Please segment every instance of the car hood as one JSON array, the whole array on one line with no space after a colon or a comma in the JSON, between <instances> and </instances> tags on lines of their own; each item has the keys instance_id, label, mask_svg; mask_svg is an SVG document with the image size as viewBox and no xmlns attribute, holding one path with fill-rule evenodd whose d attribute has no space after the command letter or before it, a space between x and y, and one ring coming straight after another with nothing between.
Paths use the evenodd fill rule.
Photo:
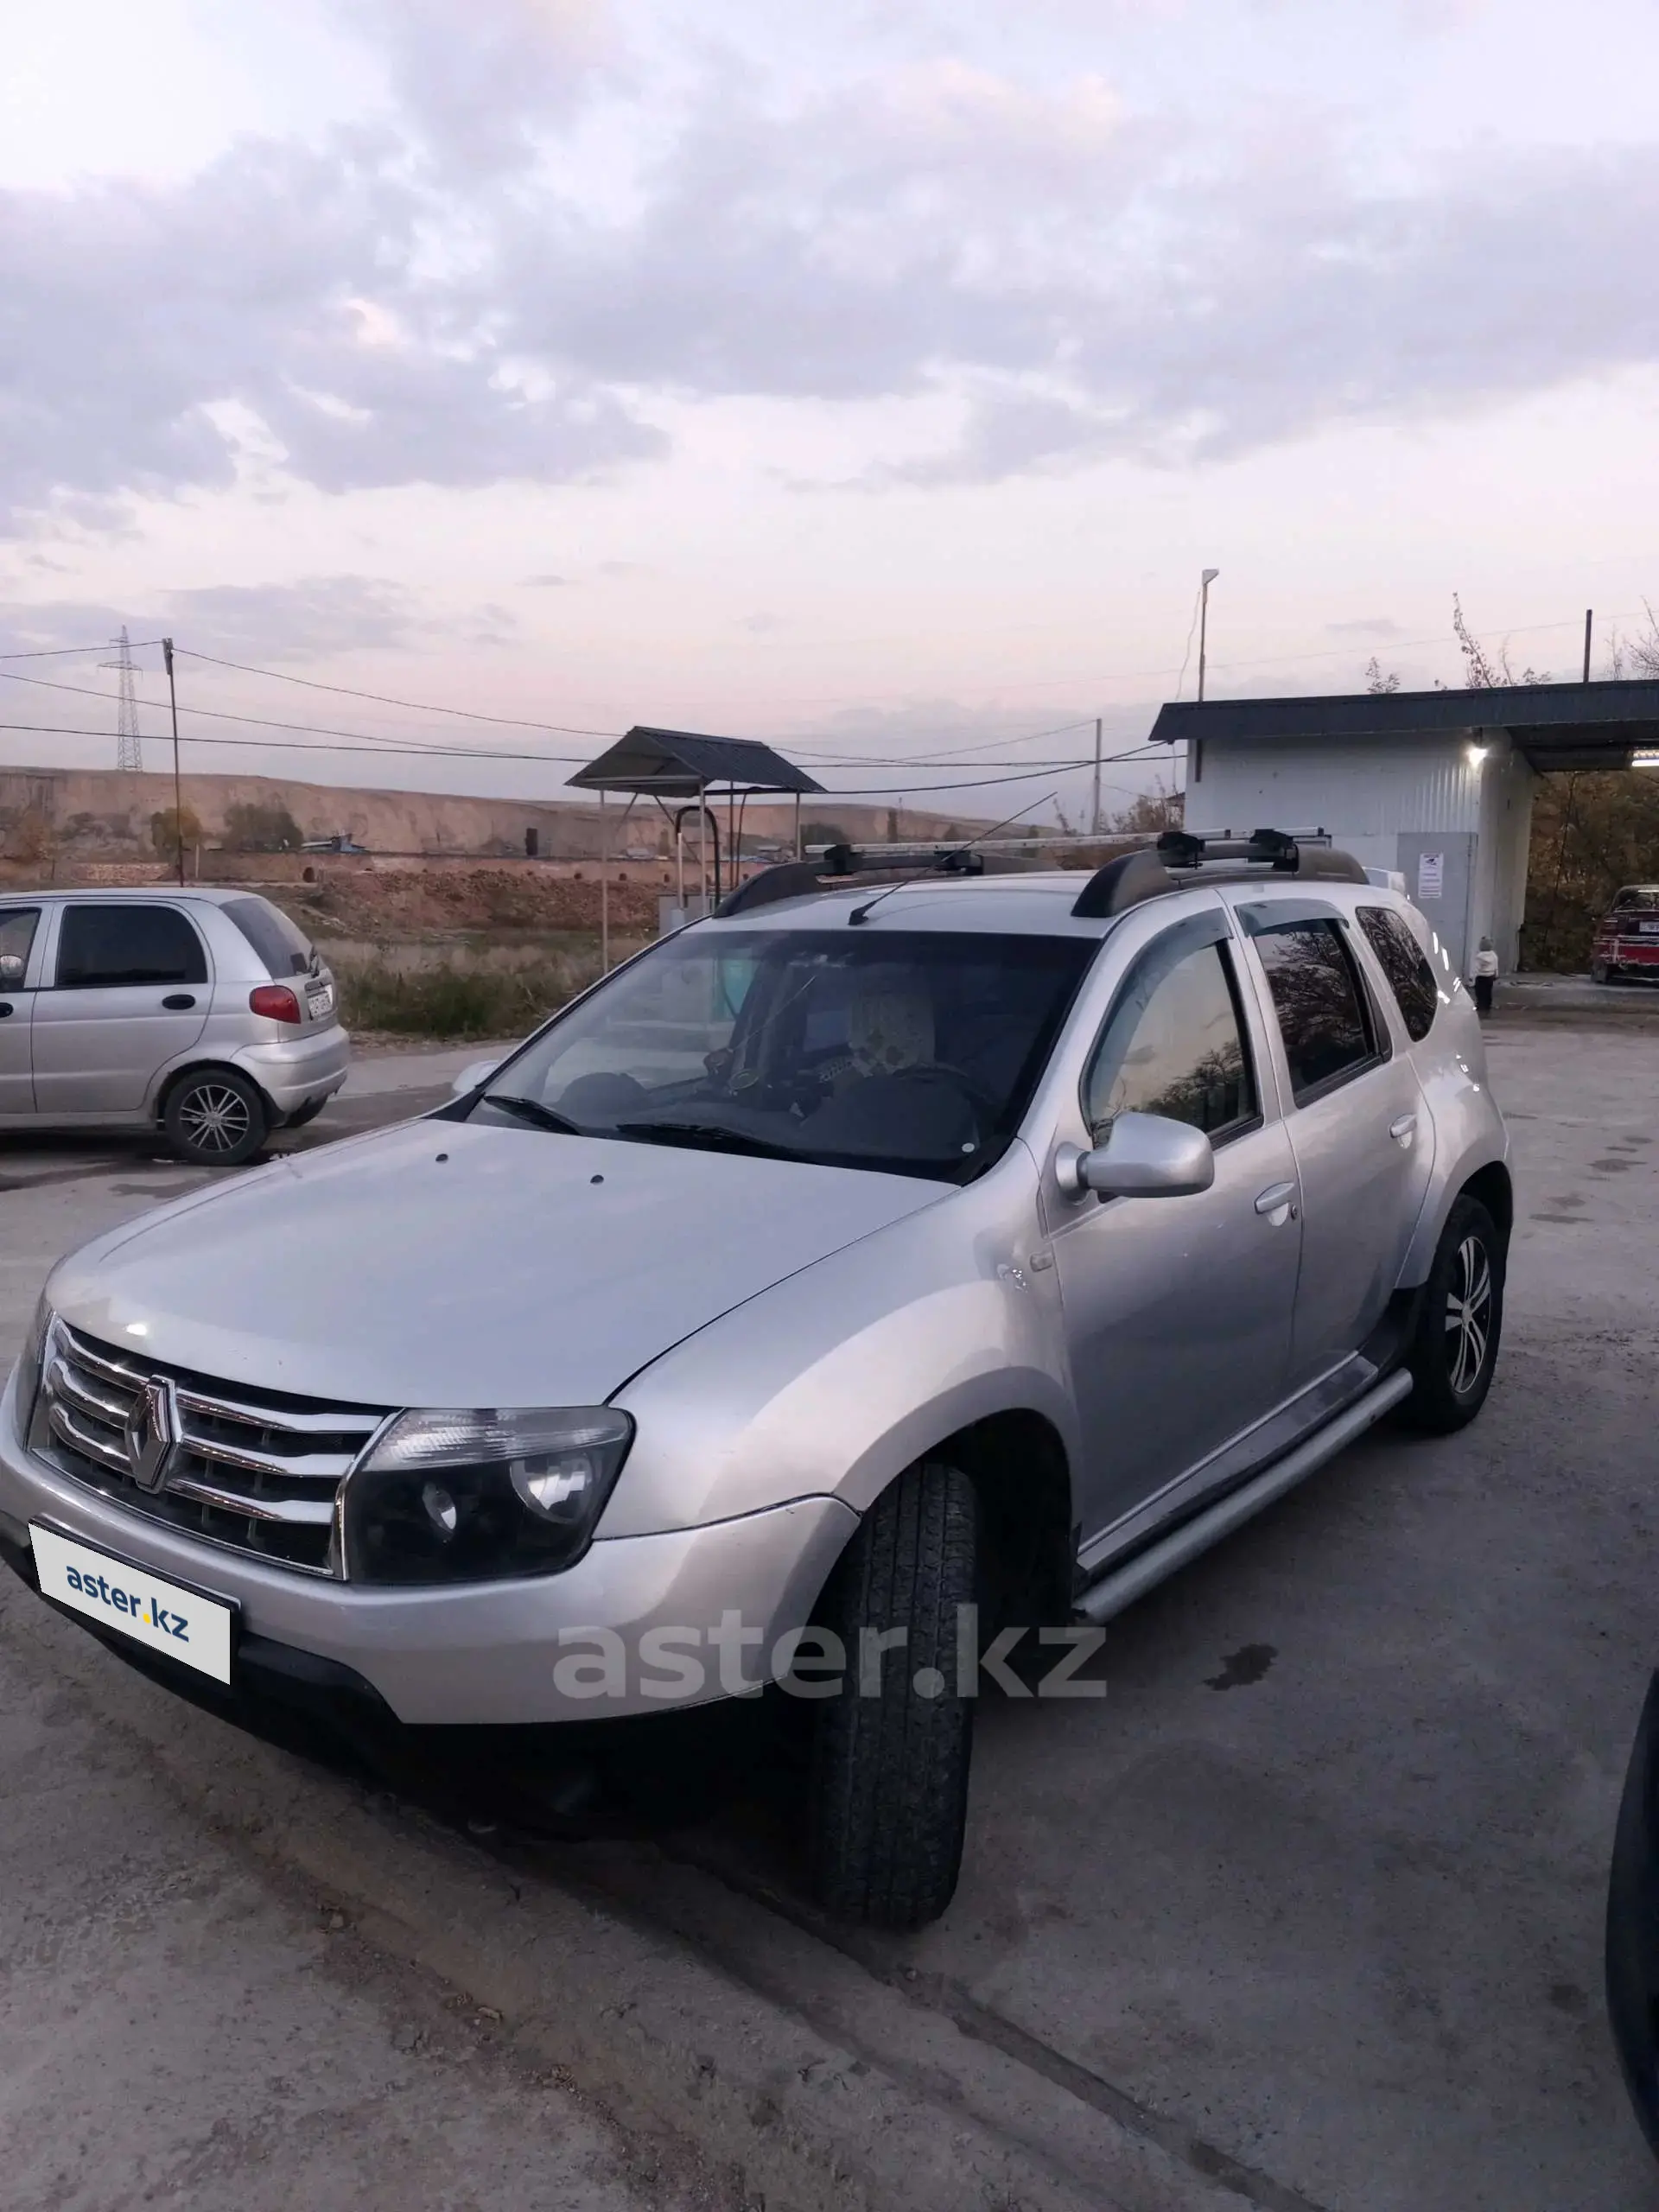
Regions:
<instances>
[{"instance_id":1,"label":"car hood","mask_svg":"<svg viewBox=\"0 0 1659 2212\"><path fill-rule=\"evenodd\" d=\"M785 1277L947 1194L949 1186L918 1179L729 1154L427 1120L283 1160L125 1224L62 1262L50 1281L51 1302L67 1321L107 1342L218 1379L369 1405L556 1405L599 1402L674 1344Z\"/></svg>"}]
</instances>

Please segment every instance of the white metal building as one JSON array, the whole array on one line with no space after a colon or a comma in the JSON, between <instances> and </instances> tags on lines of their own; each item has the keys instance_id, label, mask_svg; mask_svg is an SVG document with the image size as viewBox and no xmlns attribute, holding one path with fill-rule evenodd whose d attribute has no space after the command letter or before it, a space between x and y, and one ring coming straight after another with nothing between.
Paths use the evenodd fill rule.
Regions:
<instances>
[{"instance_id":1,"label":"white metal building","mask_svg":"<svg viewBox=\"0 0 1659 2212\"><path fill-rule=\"evenodd\" d=\"M1479 691L1376 694L1166 705L1152 733L1154 740L1187 747L1185 827L1198 833L1322 830L1367 866L1399 871L1454 962L1466 972L1480 936L1491 935L1505 972L1514 969L1525 907L1532 803L1538 776L1555 771L1630 767L1638 754L1659 748L1659 682L1536 685Z\"/></svg>"}]
</instances>

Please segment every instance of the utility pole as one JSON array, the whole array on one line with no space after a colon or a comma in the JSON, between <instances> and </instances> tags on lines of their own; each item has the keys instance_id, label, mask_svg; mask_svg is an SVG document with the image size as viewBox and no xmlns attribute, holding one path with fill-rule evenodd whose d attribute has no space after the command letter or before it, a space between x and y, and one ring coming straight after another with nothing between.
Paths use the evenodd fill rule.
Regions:
<instances>
[{"instance_id":1,"label":"utility pole","mask_svg":"<svg viewBox=\"0 0 1659 2212\"><path fill-rule=\"evenodd\" d=\"M134 682L135 671L127 626L123 625L118 639L114 642L115 658L99 665L118 671L118 771L142 771L143 766Z\"/></svg>"},{"instance_id":2,"label":"utility pole","mask_svg":"<svg viewBox=\"0 0 1659 2212\"><path fill-rule=\"evenodd\" d=\"M1100 835L1102 828L1101 784L1103 733L1103 718L1098 716L1095 719L1092 794L1091 831L1096 836Z\"/></svg>"},{"instance_id":3,"label":"utility pole","mask_svg":"<svg viewBox=\"0 0 1659 2212\"><path fill-rule=\"evenodd\" d=\"M1198 702L1202 702L1205 697L1207 635L1207 605L1210 585L1218 577L1219 570L1210 567L1202 571L1198 671Z\"/></svg>"},{"instance_id":4,"label":"utility pole","mask_svg":"<svg viewBox=\"0 0 1659 2212\"><path fill-rule=\"evenodd\" d=\"M1593 610L1586 610L1585 620L1585 634L1583 664L1583 682L1587 684L1591 680L1591 665Z\"/></svg>"},{"instance_id":5,"label":"utility pole","mask_svg":"<svg viewBox=\"0 0 1659 2212\"><path fill-rule=\"evenodd\" d=\"M173 641L169 637L162 640L165 668L168 683L171 721L175 804L175 810L178 881L181 889L185 885L184 826L180 760L180 747Z\"/></svg>"}]
</instances>

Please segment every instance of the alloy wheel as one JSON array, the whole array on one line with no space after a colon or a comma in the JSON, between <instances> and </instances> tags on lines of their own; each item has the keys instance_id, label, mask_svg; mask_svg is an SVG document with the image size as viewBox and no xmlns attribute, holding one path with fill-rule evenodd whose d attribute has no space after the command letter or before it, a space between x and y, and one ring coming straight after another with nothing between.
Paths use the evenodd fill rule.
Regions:
<instances>
[{"instance_id":1,"label":"alloy wheel","mask_svg":"<svg viewBox=\"0 0 1659 2212\"><path fill-rule=\"evenodd\" d=\"M193 1089L180 1106L179 1122L192 1147L203 1154L228 1154L246 1140L252 1123L247 1100L237 1090L225 1084L204 1084Z\"/></svg>"},{"instance_id":2,"label":"alloy wheel","mask_svg":"<svg viewBox=\"0 0 1659 2212\"><path fill-rule=\"evenodd\" d=\"M1473 1389L1484 1369L1490 1341L1493 1286L1490 1259L1483 1238L1471 1233L1462 1240L1455 1256L1446 1315L1448 1365L1452 1389L1459 1397Z\"/></svg>"}]
</instances>

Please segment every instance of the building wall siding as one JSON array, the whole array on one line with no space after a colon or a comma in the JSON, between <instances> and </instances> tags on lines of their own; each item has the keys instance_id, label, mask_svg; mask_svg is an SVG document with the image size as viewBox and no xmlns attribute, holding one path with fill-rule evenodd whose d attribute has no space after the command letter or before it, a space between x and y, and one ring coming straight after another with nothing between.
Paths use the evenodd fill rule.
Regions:
<instances>
[{"instance_id":1,"label":"building wall siding","mask_svg":"<svg viewBox=\"0 0 1659 2212\"><path fill-rule=\"evenodd\" d=\"M1186 820L1190 829L1212 833L1229 829L1246 832L1257 827L1329 830L1337 842L1393 838L1399 834L1479 830L1483 769L1468 760L1471 733L1436 743L1290 742L1269 745L1205 744L1200 779L1188 788Z\"/></svg>"}]
</instances>

